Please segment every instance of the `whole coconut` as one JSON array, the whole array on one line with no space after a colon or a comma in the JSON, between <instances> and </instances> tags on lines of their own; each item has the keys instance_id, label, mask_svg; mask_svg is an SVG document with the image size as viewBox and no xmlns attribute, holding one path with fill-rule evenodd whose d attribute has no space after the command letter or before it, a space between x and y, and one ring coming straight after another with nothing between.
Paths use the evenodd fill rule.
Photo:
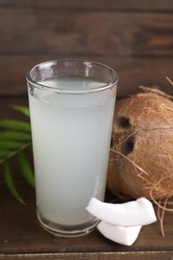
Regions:
<instances>
[{"instance_id":1,"label":"whole coconut","mask_svg":"<svg viewBox=\"0 0 173 260\"><path fill-rule=\"evenodd\" d=\"M107 185L111 192L117 194L123 194L135 199L143 196L154 201L171 197L173 194L173 101L162 92L152 88L150 92L140 93L117 102L116 106L112 137L112 146L109 165Z\"/></svg>"}]
</instances>

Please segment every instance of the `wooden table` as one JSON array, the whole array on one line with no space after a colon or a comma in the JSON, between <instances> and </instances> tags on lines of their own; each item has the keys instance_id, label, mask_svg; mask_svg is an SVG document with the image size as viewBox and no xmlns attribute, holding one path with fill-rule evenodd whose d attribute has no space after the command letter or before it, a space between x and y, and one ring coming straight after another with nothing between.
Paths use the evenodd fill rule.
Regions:
<instances>
[{"instance_id":1,"label":"wooden table","mask_svg":"<svg viewBox=\"0 0 173 260\"><path fill-rule=\"evenodd\" d=\"M96 230L86 236L77 238L57 238L43 230L40 226L36 217L35 206L35 190L28 185L19 175L17 167L14 162L14 167L13 169L15 182L20 193L26 202L27 206L23 206L17 203L10 195L4 183L2 173L0 176L0 259L83 259L89 260L90 259L108 260L115 259L127 260L136 259L144 260L151 259L173 259L173 213L166 213L164 224L165 232L165 237L161 237L159 222L143 227L137 241L130 247L117 244L105 238ZM11 118L16 118L19 114L9 108L9 104L20 104L27 105L27 98L8 98L0 98L0 117ZM111 195L108 192L107 197Z\"/></svg>"}]
</instances>

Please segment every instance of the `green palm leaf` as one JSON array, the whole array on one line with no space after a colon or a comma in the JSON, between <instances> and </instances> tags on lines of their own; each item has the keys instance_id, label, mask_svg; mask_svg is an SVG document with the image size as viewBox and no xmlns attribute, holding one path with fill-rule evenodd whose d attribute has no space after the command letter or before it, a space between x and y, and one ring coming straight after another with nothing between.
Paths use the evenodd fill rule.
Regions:
<instances>
[{"instance_id":1,"label":"green palm leaf","mask_svg":"<svg viewBox=\"0 0 173 260\"><path fill-rule=\"evenodd\" d=\"M11 107L16 110L20 112L26 116L28 116L29 118L30 114L29 109L30 108L23 106L12 105Z\"/></svg>"},{"instance_id":2,"label":"green palm leaf","mask_svg":"<svg viewBox=\"0 0 173 260\"><path fill-rule=\"evenodd\" d=\"M2 149L0 151L0 163L2 163L3 159L9 155L9 151Z\"/></svg>"},{"instance_id":3,"label":"green palm leaf","mask_svg":"<svg viewBox=\"0 0 173 260\"><path fill-rule=\"evenodd\" d=\"M14 131L10 130L12 131L1 131L0 134L0 141L3 140L15 141L19 141L24 142L31 141L31 133L27 133L20 131Z\"/></svg>"},{"instance_id":4,"label":"green palm leaf","mask_svg":"<svg viewBox=\"0 0 173 260\"><path fill-rule=\"evenodd\" d=\"M13 181L11 172L10 167L8 162L5 162L4 165L4 179L7 187L9 191L16 200L20 203L24 205L25 205L25 202L24 201L19 194L14 184L14 181Z\"/></svg>"},{"instance_id":5,"label":"green palm leaf","mask_svg":"<svg viewBox=\"0 0 173 260\"><path fill-rule=\"evenodd\" d=\"M26 158L22 152L19 152L18 155L18 161L21 172L26 181L33 187L35 187L35 182L33 173L31 168Z\"/></svg>"},{"instance_id":6,"label":"green palm leaf","mask_svg":"<svg viewBox=\"0 0 173 260\"><path fill-rule=\"evenodd\" d=\"M22 198L18 192L14 181L12 177L12 173L10 165L10 158L16 157L20 171L23 177L27 182L29 184L33 187L35 186L34 175L31 167L24 153L25 150L32 145L31 131L31 127L29 122L20 120L8 119L0 119L0 126L2 130L0 133L0 164L4 164L3 172L4 176L5 183L8 189L14 198L21 204L25 204ZM29 108L22 106L17 106L13 105L12 108L23 114L29 118Z\"/></svg>"},{"instance_id":7,"label":"green palm leaf","mask_svg":"<svg viewBox=\"0 0 173 260\"><path fill-rule=\"evenodd\" d=\"M26 122L16 120L6 119L0 119L0 126L4 128L12 129L17 130L21 130L25 132L30 132L31 130L30 124Z\"/></svg>"},{"instance_id":8,"label":"green palm leaf","mask_svg":"<svg viewBox=\"0 0 173 260\"><path fill-rule=\"evenodd\" d=\"M17 141L5 140L1 140L0 138L0 149L4 149L8 151L11 150L19 149L19 148L23 146L24 143Z\"/></svg>"}]
</instances>

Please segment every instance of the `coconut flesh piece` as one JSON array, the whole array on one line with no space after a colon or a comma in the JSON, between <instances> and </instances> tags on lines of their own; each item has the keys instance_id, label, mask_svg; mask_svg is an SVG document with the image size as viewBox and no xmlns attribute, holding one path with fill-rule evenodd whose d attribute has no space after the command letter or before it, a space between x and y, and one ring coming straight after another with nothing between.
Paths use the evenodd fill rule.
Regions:
<instances>
[{"instance_id":1,"label":"coconut flesh piece","mask_svg":"<svg viewBox=\"0 0 173 260\"><path fill-rule=\"evenodd\" d=\"M156 216L152 204L148 199L142 197L134 201L128 202L120 204L115 204L103 202L95 198L91 199L86 209L87 211L102 221L97 225L97 229L99 230L102 235L111 240L118 243L129 246L133 244L136 240L140 232L142 225L150 224L156 221Z\"/></svg>"},{"instance_id":2,"label":"coconut flesh piece","mask_svg":"<svg viewBox=\"0 0 173 260\"><path fill-rule=\"evenodd\" d=\"M97 200L99 199L93 198L91 199L88 206L86 207L87 211L99 219L104 221L113 225L124 226L141 226L150 224L156 221L156 217L154 209L151 202L147 199L143 197L142 197L138 199L137 200L124 203L116 204L108 203Z\"/></svg>"},{"instance_id":3,"label":"coconut flesh piece","mask_svg":"<svg viewBox=\"0 0 173 260\"><path fill-rule=\"evenodd\" d=\"M117 243L129 246L133 244L136 240L139 234L142 227L143 226L134 226L128 227L113 225L103 221L101 221L97 226L97 228L102 235L111 240Z\"/></svg>"}]
</instances>

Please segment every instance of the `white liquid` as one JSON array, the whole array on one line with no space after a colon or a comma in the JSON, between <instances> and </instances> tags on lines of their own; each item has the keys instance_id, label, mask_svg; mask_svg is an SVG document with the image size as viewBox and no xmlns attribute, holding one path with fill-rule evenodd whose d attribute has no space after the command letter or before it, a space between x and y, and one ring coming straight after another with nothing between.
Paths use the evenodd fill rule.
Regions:
<instances>
[{"instance_id":1,"label":"white liquid","mask_svg":"<svg viewBox=\"0 0 173 260\"><path fill-rule=\"evenodd\" d=\"M29 97L32 129L35 171L36 179L36 188L37 206L42 215L47 219L53 222L63 225L79 225L91 221L93 218L85 209L92 197L102 200L104 199L107 168L109 154L113 115L115 98L110 89L96 93L72 95L64 94L49 93L38 89L34 89L34 97L29 92ZM57 81L55 78L41 83L51 86L57 85L63 89L70 85L71 88L80 88L82 83L83 89L96 87L102 84L91 80L79 80L73 78Z\"/></svg>"}]
</instances>

